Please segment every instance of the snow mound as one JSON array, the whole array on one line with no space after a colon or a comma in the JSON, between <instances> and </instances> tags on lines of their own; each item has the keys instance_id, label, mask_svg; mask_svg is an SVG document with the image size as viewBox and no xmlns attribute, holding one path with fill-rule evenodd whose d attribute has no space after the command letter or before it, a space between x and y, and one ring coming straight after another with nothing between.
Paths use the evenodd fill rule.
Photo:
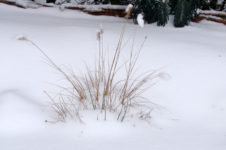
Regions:
<instances>
[{"instance_id":1,"label":"snow mound","mask_svg":"<svg viewBox=\"0 0 226 150\"><path fill-rule=\"evenodd\" d=\"M142 14L138 14L137 19L138 25L143 28L144 27L144 23L143 16Z\"/></svg>"}]
</instances>

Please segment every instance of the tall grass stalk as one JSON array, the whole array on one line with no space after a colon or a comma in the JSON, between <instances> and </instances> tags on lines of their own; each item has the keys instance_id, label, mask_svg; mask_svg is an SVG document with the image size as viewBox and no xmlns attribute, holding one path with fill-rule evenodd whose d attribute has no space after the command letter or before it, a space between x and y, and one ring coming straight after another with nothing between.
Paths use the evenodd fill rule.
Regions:
<instances>
[{"instance_id":1,"label":"tall grass stalk","mask_svg":"<svg viewBox=\"0 0 226 150\"><path fill-rule=\"evenodd\" d=\"M121 55L123 40L126 29L127 22L131 12L131 10L126 14L126 19L123 25L117 45L112 58L107 58L104 49L104 31L102 27L97 34L97 38L99 42L99 48L98 59L93 71L90 66L86 65L86 72L83 76L78 76L74 73L70 73L66 72L55 63L39 46L32 41L26 38L22 39L28 41L40 51L47 60L51 66L59 72L71 86L71 88L67 88L59 86L63 92L58 93L57 99L46 92L45 92L51 101L51 106L54 111L57 115L57 119L60 121L65 121L68 117L81 120L79 114L81 110L90 110L99 111L104 113L104 120L108 119L107 118L107 112L112 112L117 113L117 120L123 121L128 113L135 109L144 108L145 104L143 104L142 97L143 92L147 89L145 86L148 82L153 80L159 76L154 72L149 72L141 76L138 76L134 78L136 69L135 69L140 53L147 38L145 38L140 47L137 51L134 50L135 36L133 39L132 45L129 57L127 62L126 60L123 64L119 64L119 62ZM120 70L125 63L126 75L118 80L116 78L118 75ZM145 115L142 113L143 117Z\"/></svg>"}]
</instances>

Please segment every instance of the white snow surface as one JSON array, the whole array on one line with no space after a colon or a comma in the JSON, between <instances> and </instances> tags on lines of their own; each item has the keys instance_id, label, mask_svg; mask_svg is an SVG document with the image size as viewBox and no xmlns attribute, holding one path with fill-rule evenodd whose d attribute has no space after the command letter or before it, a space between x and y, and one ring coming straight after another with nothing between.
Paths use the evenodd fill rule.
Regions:
<instances>
[{"instance_id":1,"label":"white snow surface","mask_svg":"<svg viewBox=\"0 0 226 150\"><path fill-rule=\"evenodd\" d=\"M34 0L35 2L41 4L45 4L46 2L46 0Z\"/></svg>"},{"instance_id":2,"label":"white snow surface","mask_svg":"<svg viewBox=\"0 0 226 150\"><path fill-rule=\"evenodd\" d=\"M26 8L27 7L28 7L29 0L15 0L16 4L20 5Z\"/></svg>"},{"instance_id":3,"label":"white snow surface","mask_svg":"<svg viewBox=\"0 0 226 150\"><path fill-rule=\"evenodd\" d=\"M226 12L222 11L212 10L204 10L198 9L197 12L200 13L206 13L219 14L226 14Z\"/></svg>"},{"instance_id":4,"label":"white snow surface","mask_svg":"<svg viewBox=\"0 0 226 150\"><path fill-rule=\"evenodd\" d=\"M67 68L73 68L76 74L84 71L84 62L92 64L98 51L98 42L95 36L100 24L103 24L104 32L105 47L111 51L115 48L124 19L115 17L93 16L77 11L66 10L62 12L55 8L23 9L0 4L0 66L1 70L0 77L0 150L7 150L90 150L104 149L113 150L139 150L143 149L152 150L226 150L226 37L226 29L224 25L206 21L199 23L194 23L184 28L173 28L172 19L164 28L158 27L154 24L139 28L130 21L126 29L125 41L132 41L136 29L136 48L142 42L144 37L148 37L138 62L138 73L151 69L158 69L162 71L162 78L169 79L160 82L145 93L145 96L158 106L153 110L150 124L140 120L119 122L109 115L107 121L97 120L95 115L91 112L85 112L82 117L85 123L81 125L79 122L69 121L65 123L45 123L45 120L51 120L51 114L47 106L49 101L43 90L56 92L56 87L48 83L63 83L62 78L54 69L47 65L44 57L32 45L25 41L20 41L15 38L24 36L36 42L58 65ZM129 55L129 44L121 51L125 57Z\"/></svg>"},{"instance_id":5,"label":"white snow surface","mask_svg":"<svg viewBox=\"0 0 226 150\"><path fill-rule=\"evenodd\" d=\"M124 5L117 5L103 4L97 5L83 4L67 3L64 4L62 4L62 6L69 7L74 7L85 8L87 10L93 11L105 9L113 9L124 10L128 7Z\"/></svg>"}]
</instances>

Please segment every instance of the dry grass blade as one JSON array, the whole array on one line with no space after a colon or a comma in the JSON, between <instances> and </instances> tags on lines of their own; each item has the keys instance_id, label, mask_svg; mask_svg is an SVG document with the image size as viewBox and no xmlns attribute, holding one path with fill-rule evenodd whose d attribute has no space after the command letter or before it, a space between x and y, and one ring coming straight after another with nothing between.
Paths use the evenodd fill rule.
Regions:
<instances>
[{"instance_id":1,"label":"dry grass blade","mask_svg":"<svg viewBox=\"0 0 226 150\"><path fill-rule=\"evenodd\" d=\"M145 104L141 101L142 97L142 93L146 90L145 85L157 77L155 72L149 72L142 76L138 76L134 79L136 69L136 65L141 52L141 50L146 40L146 36L138 51L134 51L135 36L133 39L132 45L129 56L128 61L126 61L122 64L118 64L121 57L121 51L123 42L123 38L125 33L127 21L127 19L123 25L121 33L115 51L113 52L112 59L108 58L107 60L104 50L103 37L104 32L102 28L100 30L97 34L97 38L99 41L99 48L98 59L93 70L90 69L90 66L86 65L86 72L83 76L78 76L73 73L69 74L64 71L53 61L48 56L42 49L29 39L25 39L28 41L38 49L45 57L50 64L55 69L64 76L65 80L70 84L71 88L67 88L60 86L58 87L68 94L58 93L58 100L56 100L52 97L46 92L45 92L51 101L52 108L57 115L59 121L65 121L67 117L73 118L77 118L81 121L80 117L79 112L83 110L93 110L97 111L104 112L104 119L107 120L107 112L114 112L119 114L117 119L122 121L126 118L126 114L132 110L139 110L140 107L145 108ZM124 79L120 74L119 70L126 70ZM120 78L116 80L116 76L120 76ZM142 112L142 118L145 116Z\"/></svg>"}]
</instances>

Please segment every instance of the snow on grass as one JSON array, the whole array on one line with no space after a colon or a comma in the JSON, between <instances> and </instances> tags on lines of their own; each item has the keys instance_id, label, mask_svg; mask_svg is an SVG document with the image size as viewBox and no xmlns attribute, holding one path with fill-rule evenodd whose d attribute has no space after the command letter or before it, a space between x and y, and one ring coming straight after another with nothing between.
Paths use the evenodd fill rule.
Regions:
<instances>
[{"instance_id":1,"label":"snow on grass","mask_svg":"<svg viewBox=\"0 0 226 150\"><path fill-rule=\"evenodd\" d=\"M27 40L27 37L25 35L19 34L21 35L17 35L16 38L18 40L23 41Z\"/></svg>"},{"instance_id":2,"label":"snow on grass","mask_svg":"<svg viewBox=\"0 0 226 150\"><path fill-rule=\"evenodd\" d=\"M129 12L133 7L133 6L134 5L130 4L126 7L125 12Z\"/></svg>"},{"instance_id":3,"label":"snow on grass","mask_svg":"<svg viewBox=\"0 0 226 150\"><path fill-rule=\"evenodd\" d=\"M144 23L143 16L142 14L138 14L137 19L138 24L142 29L144 27Z\"/></svg>"},{"instance_id":4,"label":"snow on grass","mask_svg":"<svg viewBox=\"0 0 226 150\"><path fill-rule=\"evenodd\" d=\"M52 113L47 109L48 99L43 90L56 92L57 88L48 83L65 84L53 69L47 65L42 55L30 44L16 39L19 34L25 35L34 41L58 64L66 69L74 68L75 73L83 72L84 60L88 64L93 63L98 50L98 42L96 38L96 30L103 24L105 35L105 48L110 51L115 48L123 22L122 18L98 16L91 16L80 12L67 10L62 12L55 8L42 8L34 10L30 9L25 10L0 4L0 66L1 70L0 79L0 148L6 150L18 149L47 150L52 149L59 150L64 149L71 150L78 149L83 150L105 148L112 150L119 149L128 149L132 150L143 149L174 150L214 150L226 150L226 121L225 117L226 111L226 86L226 69L226 42L226 30L225 25L204 21L198 24L194 23L187 27L179 29L172 27L172 18L164 28L159 28L154 24L139 28L130 21L126 30L125 41L131 42L135 31L137 29L135 47L147 36L147 40L140 56L137 73L142 73L142 70L157 69L168 74L162 74L163 78L170 79L159 83L149 90L145 94L156 106L151 113L151 124L142 121L132 120L121 123L114 120L114 114L110 115L107 121L100 119L96 122L98 114L86 111L82 113L84 124L72 121L65 123L50 123ZM126 57L129 53L129 44L124 44L122 55Z\"/></svg>"}]
</instances>

